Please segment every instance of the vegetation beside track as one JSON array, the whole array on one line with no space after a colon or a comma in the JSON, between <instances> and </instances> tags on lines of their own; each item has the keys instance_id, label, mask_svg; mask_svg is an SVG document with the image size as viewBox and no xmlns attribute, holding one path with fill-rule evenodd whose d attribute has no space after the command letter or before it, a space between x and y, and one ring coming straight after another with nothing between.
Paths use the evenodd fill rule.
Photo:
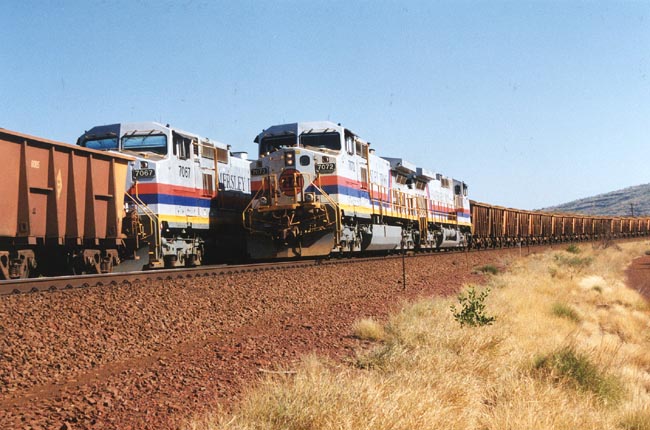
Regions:
<instances>
[{"instance_id":1,"label":"vegetation beside track","mask_svg":"<svg viewBox=\"0 0 650 430\"><path fill-rule=\"evenodd\" d=\"M484 303L487 312L497 318L491 325L461 326L449 308L459 304L457 298L426 300L409 305L384 323L363 319L350 328L356 335L373 342L374 346L349 363L335 363L316 357L306 357L297 368L271 374L258 386L253 388L231 414L214 413L196 418L186 425L191 429L425 429L429 428L462 429L650 429L650 307L638 294L624 286L624 269L630 261L648 249L647 241L606 247L584 244L565 250L554 250L518 260L508 272L492 275L487 285L473 287L480 291L491 290Z\"/></svg>"}]
</instances>

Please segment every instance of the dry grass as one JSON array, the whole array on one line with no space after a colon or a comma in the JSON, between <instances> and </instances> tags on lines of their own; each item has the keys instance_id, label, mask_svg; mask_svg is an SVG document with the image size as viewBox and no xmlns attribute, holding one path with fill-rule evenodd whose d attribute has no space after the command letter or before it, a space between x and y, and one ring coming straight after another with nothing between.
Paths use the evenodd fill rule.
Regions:
<instances>
[{"instance_id":1,"label":"dry grass","mask_svg":"<svg viewBox=\"0 0 650 430\"><path fill-rule=\"evenodd\" d=\"M358 321L353 325L352 330L354 336L362 340L379 341L384 339L386 335L385 331L383 326L377 322L371 319L366 318Z\"/></svg>"},{"instance_id":2,"label":"dry grass","mask_svg":"<svg viewBox=\"0 0 650 430\"><path fill-rule=\"evenodd\" d=\"M424 301L410 305L389 319L383 327L370 320L359 321L352 329L359 338L378 340L377 347L348 364L334 364L315 357L306 357L295 375L272 375L251 391L231 415L214 414L193 420L186 428L197 429L522 429L609 429L650 430L650 311L641 298L623 285L623 268L635 257L642 254L648 245L639 243L601 249L581 248L578 256L575 250L534 255L511 264L511 270L491 277L487 286L492 291L485 301L487 311L498 316L494 325L479 327L461 327L449 310L455 299Z\"/></svg>"}]
</instances>

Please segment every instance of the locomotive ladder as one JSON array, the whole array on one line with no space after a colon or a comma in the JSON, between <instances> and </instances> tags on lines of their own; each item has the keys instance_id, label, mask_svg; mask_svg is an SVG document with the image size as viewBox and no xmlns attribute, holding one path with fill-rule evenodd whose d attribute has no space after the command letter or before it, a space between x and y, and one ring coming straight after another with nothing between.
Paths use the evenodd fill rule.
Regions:
<instances>
[{"instance_id":1,"label":"locomotive ladder","mask_svg":"<svg viewBox=\"0 0 650 430\"><path fill-rule=\"evenodd\" d=\"M156 214L149 208L147 204L143 202L139 196L138 192L137 181L134 185L135 191L135 196L133 196L127 192L125 194L135 204L138 209L142 211L149 221L149 228L151 232L151 236L153 237L153 252L151 249L151 245L150 243L149 258L149 263L152 263L152 254L154 261L160 261L161 240L160 221ZM136 244L140 241L136 239Z\"/></svg>"}]
</instances>

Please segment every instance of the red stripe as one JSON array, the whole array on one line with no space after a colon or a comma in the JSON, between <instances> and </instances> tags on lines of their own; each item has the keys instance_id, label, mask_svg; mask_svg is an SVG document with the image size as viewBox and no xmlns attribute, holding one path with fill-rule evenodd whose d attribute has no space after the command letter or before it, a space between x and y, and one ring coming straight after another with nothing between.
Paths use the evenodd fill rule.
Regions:
<instances>
[{"instance_id":1,"label":"red stripe","mask_svg":"<svg viewBox=\"0 0 650 430\"><path fill-rule=\"evenodd\" d=\"M205 198L204 191L203 189L193 188L181 186L156 183L140 183L136 185L138 194L162 194L187 197ZM132 186L128 193L134 195L136 190L136 186Z\"/></svg>"}]
</instances>

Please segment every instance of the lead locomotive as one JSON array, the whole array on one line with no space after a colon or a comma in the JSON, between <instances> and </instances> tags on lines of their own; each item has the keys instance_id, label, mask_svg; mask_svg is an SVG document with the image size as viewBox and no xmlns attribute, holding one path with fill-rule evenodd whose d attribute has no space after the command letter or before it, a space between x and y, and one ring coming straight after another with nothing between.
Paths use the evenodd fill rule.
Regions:
<instances>
[{"instance_id":1,"label":"lead locomotive","mask_svg":"<svg viewBox=\"0 0 650 430\"><path fill-rule=\"evenodd\" d=\"M471 232L470 209L466 184L415 165L403 159L377 156L369 144L350 130L331 122L303 122L272 126L257 136L255 141L259 146L259 159L252 164L251 175L253 199L244 212L244 226L250 232L248 249L252 257L256 259L319 256L376 251L388 252L396 250L428 250L466 247Z\"/></svg>"}]
</instances>

